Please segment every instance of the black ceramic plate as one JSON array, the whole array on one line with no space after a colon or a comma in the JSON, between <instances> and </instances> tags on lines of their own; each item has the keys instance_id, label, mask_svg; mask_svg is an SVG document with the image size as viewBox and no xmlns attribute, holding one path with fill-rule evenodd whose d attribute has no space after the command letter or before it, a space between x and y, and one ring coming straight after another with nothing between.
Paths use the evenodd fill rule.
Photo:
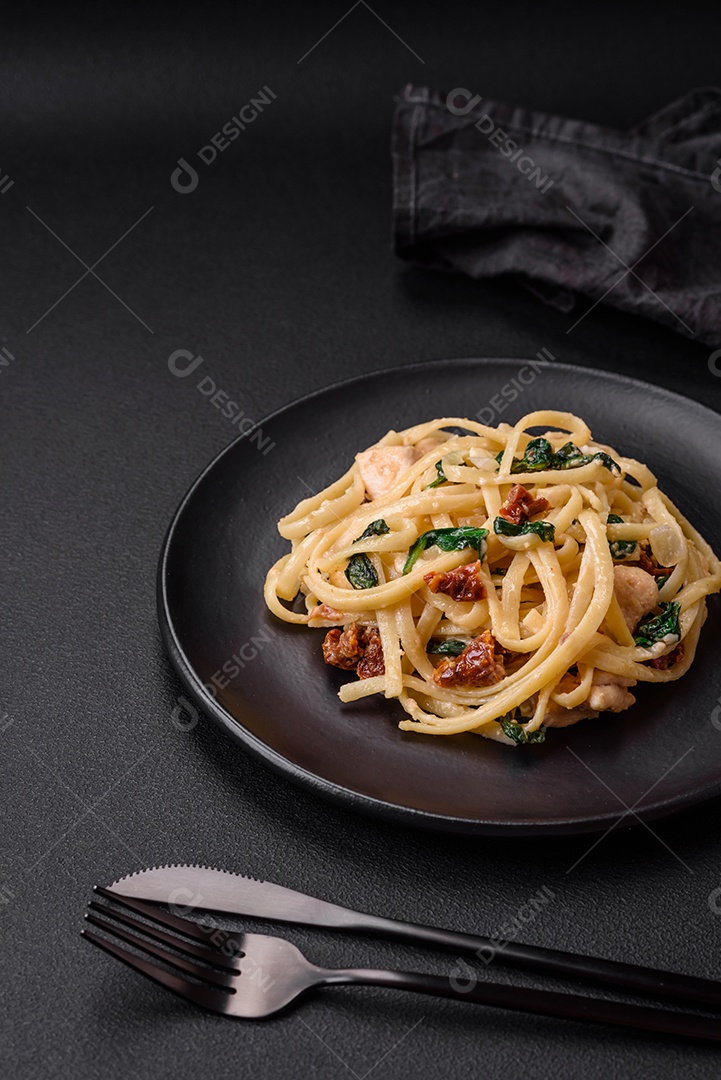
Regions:
<instances>
[{"instance_id":1,"label":"black ceramic plate","mask_svg":"<svg viewBox=\"0 0 721 1080\"><path fill-rule=\"evenodd\" d=\"M684 679L666 686L639 686L634 708L549 733L545 744L515 749L472 735L433 737L398 731L401 708L379 697L344 706L335 695L344 675L323 665L320 647L324 632L279 622L265 608L261 590L267 569L288 547L276 532L276 520L312 491L320 490L349 467L355 453L387 432L443 415L475 416L512 422L536 408L554 408L576 412L587 420L596 438L648 463L669 495L711 541L721 536L721 503L706 494L718 491L721 427L718 416L698 404L664 390L616 375L556 364L534 369L525 361L469 359L427 363L378 373L333 386L288 406L261 423L266 452L245 436L230 444L200 476L180 506L166 538L159 568L159 615L165 645L190 695L224 730L279 773L345 805L395 821L469 833L565 833L605 829L629 807L650 819L721 792L721 721L717 727L719 603L713 598L694 667Z\"/></svg>"}]
</instances>

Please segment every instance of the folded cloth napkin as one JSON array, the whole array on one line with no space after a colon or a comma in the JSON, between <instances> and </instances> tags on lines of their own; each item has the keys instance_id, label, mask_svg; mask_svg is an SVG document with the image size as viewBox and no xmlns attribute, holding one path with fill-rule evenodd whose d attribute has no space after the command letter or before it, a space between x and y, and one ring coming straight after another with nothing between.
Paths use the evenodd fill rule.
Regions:
<instances>
[{"instance_id":1,"label":"folded cloth napkin","mask_svg":"<svg viewBox=\"0 0 721 1080\"><path fill-rule=\"evenodd\" d=\"M653 318L703 343L721 346L721 89L694 90L627 133L583 122L489 101L460 88L447 95L409 85L397 100L393 132L395 249L399 257L425 266L465 273L475 278L515 273L546 301L569 313L576 307L579 295ZM581 319L589 304L579 304L576 316Z\"/></svg>"}]
</instances>

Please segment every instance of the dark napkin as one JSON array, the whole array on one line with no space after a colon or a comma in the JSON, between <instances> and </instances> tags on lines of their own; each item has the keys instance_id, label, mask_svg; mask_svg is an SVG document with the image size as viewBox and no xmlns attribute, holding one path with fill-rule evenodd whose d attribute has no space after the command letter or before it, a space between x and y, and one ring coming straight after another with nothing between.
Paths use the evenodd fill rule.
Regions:
<instances>
[{"instance_id":1,"label":"dark napkin","mask_svg":"<svg viewBox=\"0 0 721 1080\"><path fill-rule=\"evenodd\" d=\"M590 305L577 302L579 295L654 319L712 347L721 345L721 89L695 89L627 133L474 97L460 88L449 95L409 85L397 101L393 130L395 250L400 257L423 266L466 273L476 279L514 273L546 301L580 319Z\"/></svg>"}]
</instances>

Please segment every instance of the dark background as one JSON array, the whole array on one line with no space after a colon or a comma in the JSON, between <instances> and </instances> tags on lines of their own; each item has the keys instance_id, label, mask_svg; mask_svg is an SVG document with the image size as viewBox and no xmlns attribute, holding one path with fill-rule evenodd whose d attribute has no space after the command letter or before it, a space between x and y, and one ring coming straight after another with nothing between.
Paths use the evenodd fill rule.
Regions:
<instances>
[{"instance_id":1,"label":"dark background","mask_svg":"<svg viewBox=\"0 0 721 1080\"><path fill-rule=\"evenodd\" d=\"M4 1074L17 1077L389 1077L662 1077L719 1075L716 1049L365 989L328 991L281 1020L236 1025L193 1009L91 949L78 936L91 885L156 862L200 861L246 872L379 913L492 934L545 884L556 897L524 932L534 942L717 977L721 920L708 901L721 882L715 805L647 829L616 829L589 852L592 838L541 841L449 839L393 828L347 814L268 773L206 722L183 734L170 721L181 688L161 650L155 616L154 567L167 522L196 473L236 434L228 420L167 367L168 354L180 347L205 357L205 371L254 419L306 392L355 373L444 356L528 356L547 346L559 360L630 373L721 408L721 381L708 370L708 350L646 322L598 307L578 326L511 284L483 284L410 270L390 253L391 198L389 140L393 96L405 82L454 88L625 128L691 88L719 81L719 17L709 5L398 4L358 5L299 65L298 61L347 10L345 3L301 7L200 5L118 11L12 9L0 33L0 168L14 183L0 196L2 345L13 357L0 371L3 501L0 523L4 687L0 701L4 805L0 849L0 921L4 958L0 1003ZM383 944L291 929L284 931L320 963L418 964L442 972L450 961ZM266 84L277 98L209 167L197 162L196 151ZM169 177L180 157L196 161L200 184L187 196L172 189ZM147 216L45 316L46 311L143 215Z\"/></svg>"}]
</instances>

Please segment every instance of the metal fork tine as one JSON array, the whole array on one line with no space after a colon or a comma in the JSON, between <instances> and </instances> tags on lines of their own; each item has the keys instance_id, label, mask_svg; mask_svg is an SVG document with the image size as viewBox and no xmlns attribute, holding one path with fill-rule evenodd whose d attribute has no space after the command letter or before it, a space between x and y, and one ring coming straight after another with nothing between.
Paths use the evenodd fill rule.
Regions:
<instances>
[{"instance_id":1,"label":"metal fork tine","mask_svg":"<svg viewBox=\"0 0 721 1080\"><path fill-rule=\"evenodd\" d=\"M93 890L97 894L106 898L113 903L128 908L185 936L202 943L210 948L208 930L189 920L171 914L155 904L124 896L96 885Z\"/></svg>"},{"instance_id":2,"label":"metal fork tine","mask_svg":"<svg viewBox=\"0 0 721 1080\"><path fill-rule=\"evenodd\" d=\"M188 956L212 965L232 974L238 974L239 970L233 960L232 956L226 956L218 950L193 944L190 940L185 940L165 932L157 926L142 922L131 915L124 912L112 909L95 901L88 903L89 908L115 920L161 943L169 946ZM237 944L237 939L228 938L232 941ZM236 956L243 955L239 952L235 952Z\"/></svg>"},{"instance_id":3,"label":"metal fork tine","mask_svg":"<svg viewBox=\"0 0 721 1080\"><path fill-rule=\"evenodd\" d=\"M130 944L155 957L163 962L171 965L202 981L224 987L229 987L232 976L228 974L224 974L202 966L184 957L175 955L147 940L143 940L119 926L90 914L86 914L85 919L92 924Z\"/></svg>"},{"instance_id":4,"label":"metal fork tine","mask_svg":"<svg viewBox=\"0 0 721 1080\"><path fill-rule=\"evenodd\" d=\"M219 991L202 987L163 969L88 930L83 930L80 934L90 942L148 978L187 999L212 1011L222 1013L226 1013L228 994Z\"/></svg>"}]
</instances>

